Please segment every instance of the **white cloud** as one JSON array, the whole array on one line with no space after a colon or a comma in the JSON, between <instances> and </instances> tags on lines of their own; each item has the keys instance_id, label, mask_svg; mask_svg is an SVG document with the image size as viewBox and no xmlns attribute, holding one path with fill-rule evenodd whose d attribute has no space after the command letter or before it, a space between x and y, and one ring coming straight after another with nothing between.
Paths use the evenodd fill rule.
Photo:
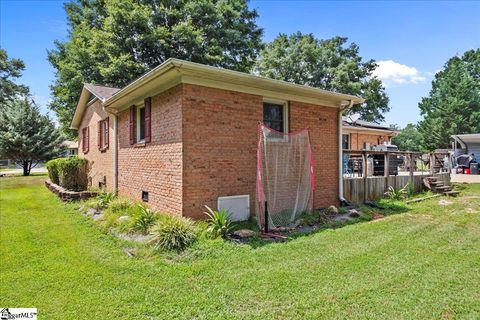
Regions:
<instances>
[{"instance_id":1,"label":"white cloud","mask_svg":"<svg viewBox=\"0 0 480 320\"><path fill-rule=\"evenodd\" d=\"M394 84L418 83L426 80L426 77L421 75L421 74L416 68L412 67L402 64L396 62L392 60L386 60L382 61L377 61L378 67L374 70L372 74L380 79L385 85Z\"/></svg>"}]
</instances>

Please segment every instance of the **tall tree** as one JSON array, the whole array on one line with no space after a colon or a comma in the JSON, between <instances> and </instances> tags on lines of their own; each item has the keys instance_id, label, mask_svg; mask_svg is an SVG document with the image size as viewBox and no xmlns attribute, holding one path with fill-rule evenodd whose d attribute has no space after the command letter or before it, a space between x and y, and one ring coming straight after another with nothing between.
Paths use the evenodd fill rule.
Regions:
<instances>
[{"instance_id":1,"label":"tall tree","mask_svg":"<svg viewBox=\"0 0 480 320\"><path fill-rule=\"evenodd\" d=\"M46 161L51 159L60 154L62 150L61 144L62 140L61 136L51 120L47 116L40 114L39 109L29 97L18 98L8 103L0 110L0 155L1 157L13 160L19 165L23 167L23 175L26 176L30 174L30 170L41 161Z\"/></svg>"},{"instance_id":2,"label":"tall tree","mask_svg":"<svg viewBox=\"0 0 480 320\"><path fill-rule=\"evenodd\" d=\"M359 55L359 47L354 43L347 44L348 39L344 37L336 37L325 40L316 39L312 34L303 34L299 32L291 35L281 34L261 50L260 56L256 63L255 72L263 76L310 86L328 90L363 96L366 102L351 109L350 113L359 113L364 120L375 122L380 122L384 120L384 113L389 111L389 99L381 82L378 78L372 76L372 72L377 66L374 60L364 61Z\"/></svg>"},{"instance_id":3,"label":"tall tree","mask_svg":"<svg viewBox=\"0 0 480 320\"><path fill-rule=\"evenodd\" d=\"M438 72L432 82L432 88L428 97L423 98L419 105L420 111L424 118L419 125L419 130L423 137L423 141L424 147L428 150L433 150L437 148L448 148L450 144L451 135L455 134L476 133L480 132L480 49L467 51L462 57L456 56L448 60L442 71Z\"/></svg>"},{"instance_id":4,"label":"tall tree","mask_svg":"<svg viewBox=\"0 0 480 320\"><path fill-rule=\"evenodd\" d=\"M20 77L22 72L25 68L23 61L19 59L9 59L7 53L4 49L0 48L0 106L4 106L8 102L13 100L18 95L24 95L28 93L28 89L26 86L15 83L14 80Z\"/></svg>"},{"instance_id":5,"label":"tall tree","mask_svg":"<svg viewBox=\"0 0 480 320\"><path fill-rule=\"evenodd\" d=\"M423 151L421 147L422 143L422 136L418 130L417 125L410 123L402 130L398 130L401 132L398 135L392 138L392 144L396 145L401 151L411 151L418 152Z\"/></svg>"},{"instance_id":6,"label":"tall tree","mask_svg":"<svg viewBox=\"0 0 480 320\"><path fill-rule=\"evenodd\" d=\"M124 86L137 77L171 57L242 71L249 71L253 65L261 45L262 30L256 25L257 11L249 9L245 0L84 0L82 1L71 1L65 5L69 23L69 39L65 42L56 42L56 49L49 53L49 60L56 70L56 81L51 87L53 98L50 108L57 114L63 130L67 131L84 81L119 87Z\"/></svg>"}]
</instances>

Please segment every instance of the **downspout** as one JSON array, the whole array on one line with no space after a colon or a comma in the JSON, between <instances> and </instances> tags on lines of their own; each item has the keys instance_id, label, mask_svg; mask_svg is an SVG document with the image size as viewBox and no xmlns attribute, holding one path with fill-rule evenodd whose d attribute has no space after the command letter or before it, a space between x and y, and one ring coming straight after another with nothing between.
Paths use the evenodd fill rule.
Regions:
<instances>
[{"instance_id":1,"label":"downspout","mask_svg":"<svg viewBox=\"0 0 480 320\"><path fill-rule=\"evenodd\" d=\"M347 202L343 195L343 156L342 133L342 125L343 127L342 116L344 111L349 109L353 106L353 102L354 101L350 100L347 106L340 106L338 113L338 131L337 129L338 135L338 172L339 196L339 200L341 204L347 203Z\"/></svg>"}]
</instances>

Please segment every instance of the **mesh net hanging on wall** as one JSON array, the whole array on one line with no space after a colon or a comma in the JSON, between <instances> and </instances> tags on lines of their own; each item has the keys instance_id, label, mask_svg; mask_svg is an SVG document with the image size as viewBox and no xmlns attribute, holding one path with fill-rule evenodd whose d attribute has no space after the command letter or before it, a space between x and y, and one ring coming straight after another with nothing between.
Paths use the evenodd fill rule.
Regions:
<instances>
[{"instance_id":1,"label":"mesh net hanging on wall","mask_svg":"<svg viewBox=\"0 0 480 320\"><path fill-rule=\"evenodd\" d=\"M283 226L291 226L301 214L312 209L313 203L314 182L312 152L307 129L296 133L287 134L270 129L263 124L259 124L258 131L257 162L257 217L261 228L265 228L265 209L268 209L268 229Z\"/></svg>"}]
</instances>

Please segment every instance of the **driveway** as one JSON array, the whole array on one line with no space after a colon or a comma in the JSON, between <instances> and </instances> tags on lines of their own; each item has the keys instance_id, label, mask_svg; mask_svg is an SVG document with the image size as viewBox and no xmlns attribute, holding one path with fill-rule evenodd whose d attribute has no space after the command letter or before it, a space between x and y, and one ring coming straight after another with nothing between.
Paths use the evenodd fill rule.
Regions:
<instances>
[{"instance_id":1,"label":"driveway","mask_svg":"<svg viewBox=\"0 0 480 320\"><path fill-rule=\"evenodd\" d=\"M480 175L459 174L451 174L451 182L462 183L480 183Z\"/></svg>"}]
</instances>

